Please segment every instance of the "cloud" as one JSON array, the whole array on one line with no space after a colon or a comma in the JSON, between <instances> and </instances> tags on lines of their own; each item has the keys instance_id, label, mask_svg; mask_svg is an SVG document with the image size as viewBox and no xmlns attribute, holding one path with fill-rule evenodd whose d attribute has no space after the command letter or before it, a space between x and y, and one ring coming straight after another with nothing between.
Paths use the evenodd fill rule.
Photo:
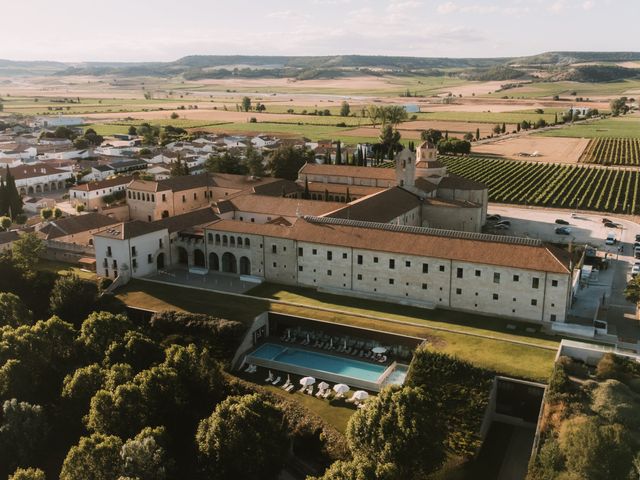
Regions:
<instances>
[{"instance_id":1,"label":"cloud","mask_svg":"<svg viewBox=\"0 0 640 480\"><path fill-rule=\"evenodd\" d=\"M595 2L592 0L588 0L583 2L582 7L585 10L590 10L594 8L595 6Z\"/></svg>"},{"instance_id":2,"label":"cloud","mask_svg":"<svg viewBox=\"0 0 640 480\"><path fill-rule=\"evenodd\" d=\"M479 4L463 5L452 1L448 1L437 6L436 11L442 15L447 15L455 13L470 14L499 14L509 16L518 16L529 12L530 10L529 6L525 5L521 6L505 6L493 4ZM516 2L516 4L520 4L522 2Z\"/></svg>"}]
</instances>

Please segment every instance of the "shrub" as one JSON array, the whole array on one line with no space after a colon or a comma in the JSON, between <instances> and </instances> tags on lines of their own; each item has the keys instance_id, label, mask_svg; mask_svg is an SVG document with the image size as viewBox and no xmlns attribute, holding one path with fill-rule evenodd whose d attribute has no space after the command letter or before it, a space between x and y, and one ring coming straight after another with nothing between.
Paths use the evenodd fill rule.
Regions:
<instances>
[{"instance_id":1,"label":"shrub","mask_svg":"<svg viewBox=\"0 0 640 480\"><path fill-rule=\"evenodd\" d=\"M626 385L616 380L610 379L599 385L592 393L592 402L591 409L610 423L618 423L636 429L640 427L640 396L635 393Z\"/></svg>"}]
</instances>

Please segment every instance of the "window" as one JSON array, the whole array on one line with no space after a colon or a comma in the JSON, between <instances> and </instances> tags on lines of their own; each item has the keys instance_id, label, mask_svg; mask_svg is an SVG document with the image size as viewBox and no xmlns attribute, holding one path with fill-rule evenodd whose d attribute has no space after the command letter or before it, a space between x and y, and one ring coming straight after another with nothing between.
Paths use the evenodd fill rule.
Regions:
<instances>
[{"instance_id":1,"label":"window","mask_svg":"<svg viewBox=\"0 0 640 480\"><path fill-rule=\"evenodd\" d=\"M108 246L107 249L107 256L110 257L112 256L112 250L110 246Z\"/></svg>"},{"instance_id":2,"label":"window","mask_svg":"<svg viewBox=\"0 0 640 480\"><path fill-rule=\"evenodd\" d=\"M117 260L114 259L112 263L114 271L115 270L117 269Z\"/></svg>"},{"instance_id":3,"label":"window","mask_svg":"<svg viewBox=\"0 0 640 480\"><path fill-rule=\"evenodd\" d=\"M327 270L327 274L328 276L332 276L332 270Z\"/></svg>"},{"instance_id":4,"label":"window","mask_svg":"<svg viewBox=\"0 0 640 480\"><path fill-rule=\"evenodd\" d=\"M277 247L276 245L272 245L272 253L275 254L277 253Z\"/></svg>"},{"instance_id":5,"label":"window","mask_svg":"<svg viewBox=\"0 0 640 480\"><path fill-rule=\"evenodd\" d=\"M212 233L208 233L207 236L208 243L213 243L213 235Z\"/></svg>"},{"instance_id":6,"label":"window","mask_svg":"<svg viewBox=\"0 0 640 480\"><path fill-rule=\"evenodd\" d=\"M519 275L513 275L513 281L515 282L519 282Z\"/></svg>"},{"instance_id":7,"label":"window","mask_svg":"<svg viewBox=\"0 0 640 480\"><path fill-rule=\"evenodd\" d=\"M159 248L163 248L163 240L161 239L159 239Z\"/></svg>"},{"instance_id":8,"label":"window","mask_svg":"<svg viewBox=\"0 0 640 480\"><path fill-rule=\"evenodd\" d=\"M347 259L348 256L347 253L343 253L342 256L343 259Z\"/></svg>"},{"instance_id":9,"label":"window","mask_svg":"<svg viewBox=\"0 0 640 480\"><path fill-rule=\"evenodd\" d=\"M390 285L394 285L395 282L394 279L389 279L389 281L388 281Z\"/></svg>"},{"instance_id":10,"label":"window","mask_svg":"<svg viewBox=\"0 0 640 480\"><path fill-rule=\"evenodd\" d=\"M427 263L423 263L422 266L422 272L423 274L427 274L429 270L429 267Z\"/></svg>"},{"instance_id":11,"label":"window","mask_svg":"<svg viewBox=\"0 0 640 480\"><path fill-rule=\"evenodd\" d=\"M131 249L131 254L134 258L137 254L137 251L135 246L132 246Z\"/></svg>"},{"instance_id":12,"label":"window","mask_svg":"<svg viewBox=\"0 0 640 480\"><path fill-rule=\"evenodd\" d=\"M302 272L303 270L303 266L299 266L298 269L299 272Z\"/></svg>"},{"instance_id":13,"label":"window","mask_svg":"<svg viewBox=\"0 0 640 480\"><path fill-rule=\"evenodd\" d=\"M459 295L463 294L462 293L462 289L461 288L457 288L456 290L456 294Z\"/></svg>"},{"instance_id":14,"label":"window","mask_svg":"<svg viewBox=\"0 0 640 480\"><path fill-rule=\"evenodd\" d=\"M126 192L128 193L128 198L131 199L132 197L132 192L130 191ZM74 198L75 196L75 191L74 193Z\"/></svg>"},{"instance_id":15,"label":"window","mask_svg":"<svg viewBox=\"0 0 640 480\"><path fill-rule=\"evenodd\" d=\"M245 238L245 247L248 248L250 247L250 240L249 238Z\"/></svg>"},{"instance_id":16,"label":"window","mask_svg":"<svg viewBox=\"0 0 640 480\"><path fill-rule=\"evenodd\" d=\"M277 263L275 262L273 262L273 267L276 268L277 267Z\"/></svg>"},{"instance_id":17,"label":"window","mask_svg":"<svg viewBox=\"0 0 640 480\"><path fill-rule=\"evenodd\" d=\"M411 262L409 261L405 261L405 267L410 268L411 266Z\"/></svg>"},{"instance_id":18,"label":"window","mask_svg":"<svg viewBox=\"0 0 640 480\"><path fill-rule=\"evenodd\" d=\"M195 201L196 199L197 201L197 194L195 191L193 195Z\"/></svg>"},{"instance_id":19,"label":"window","mask_svg":"<svg viewBox=\"0 0 640 480\"><path fill-rule=\"evenodd\" d=\"M476 277L480 277L481 275L481 270L475 270L475 275Z\"/></svg>"},{"instance_id":20,"label":"window","mask_svg":"<svg viewBox=\"0 0 640 480\"><path fill-rule=\"evenodd\" d=\"M155 194L151 194L151 198L152 202L155 202Z\"/></svg>"},{"instance_id":21,"label":"window","mask_svg":"<svg viewBox=\"0 0 640 480\"><path fill-rule=\"evenodd\" d=\"M373 259L374 263L378 263L378 257L374 257Z\"/></svg>"},{"instance_id":22,"label":"window","mask_svg":"<svg viewBox=\"0 0 640 480\"><path fill-rule=\"evenodd\" d=\"M357 263L358 265L362 265L363 263L363 257L362 255L358 255L357 258Z\"/></svg>"},{"instance_id":23,"label":"window","mask_svg":"<svg viewBox=\"0 0 640 480\"><path fill-rule=\"evenodd\" d=\"M228 242L228 238L225 234L224 236L223 234L222 241L223 246L227 246Z\"/></svg>"},{"instance_id":24,"label":"window","mask_svg":"<svg viewBox=\"0 0 640 480\"><path fill-rule=\"evenodd\" d=\"M182 195L182 202L185 203L186 201L186 195Z\"/></svg>"},{"instance_id":25,"label":"window","mask_svg":"<svg viewBox=\"0 0 640 480\"><path fill-rule=\"evenodd\" d=\"M243 239L240 237L237 238L237 243L238 247L241 247L243 244Z\"/></svg>"},{"instance_id":26,"label":"window","mask_svg":"<svg viewBox=\"0 0 640 480\"><path fill-rule=\"evenodd\" d=\"M390 269L394 269L395 267L395 260L393 259L389 259L389 267Z\"/></svg>"},{"instance_id":27,"label":"window","mask_svg":"<svg viewBox=\"0 0 640 480\"><path fill-rule=\"evenodd\" d=\"M312 249L312 253L313 255L317 255L317 249Z\"/></svg>"},{"instance_id":28,"label":"window","mask_svg":"<svg viewBox=\"0 0 640 480\"><path fill-rule=\"evenodd\" d=\"M166 194L162 194L162 202L166 202Z\"/></svg>"},{"instance_id":29,"label":"window","mask_svg":"<svg viewBox=\"0 0 640 480\"><path fill-rule=\"evenodd\" d=\"M220 240L221 240L220 234L216 234L215 237L215 243L219 245L220 244Z\"/></svg>"},{"instance_id":30,"label":"window","mask_svg":"<svg viewBox=\"0 0 640 480\"><path fill-rule=\"evenodd\" d=\"M230 237L230 246L235 246L235 237L231 236Z\"/></svg>"},{"instance_id":31,"label":"window","mask_svg":"<svg viewBox=\"0 0 640 480\"><path fill-rule=\"evenodd\" d=\"M551 322L555 322L557 318L556 314L551 314L550 316L550 320Z\"/></svg>"},{"instance_id":32,"label":"window","mask_svg":"<svg viewBox=\"0 0 640 480\"><path fill-rule=\"evenodd\" d=\"M422 288L423 290L427 290L428 285L426 284L428 283L422 283Z\"/></svg>"},{"instance_id":33,"label":"window","mask_svg":"<svg viewBox=\"0 0 640 480\"><path fill-rule=\"evenodd\" d=\"M358 274L357 276L357 280L362 280L362 274Z\"/></svg>"},{"instance_id":34,"label":"window","mask_svg":"<svg viewBox=\"0 0 640 480\"><path fill-rule=\"evenodd\" d=\"M147 259L149 264L153 263L153 258L152 254L148 254Z\"/></svg>"},{"instance_id":35,"label":"window","mask_svg":"<svg viewBox=\"0 0 640 480\"><path fill-rule=\"evenodd\" d=\"M109 270L107 269L105 269L105 277L109 277Z\"/></svg>"},{"instance_id":36,"label":"window","mask_svg":"<svg viewBox=\"0 0 640 480\"><path fill-rule=\"evenodd\" d=\"M558 281L556 280L552 280L552 287L557 287L558 285Z\"/></svg>"},{"instance_id":37,"label":"window","mask_svg":"<svg viewBox=\"0 0 640 480\"><path fill-rule=\"evenodd\" d=\"M332 260L332 251L327 251L327 260Z\"/></svg>"},{"instance_id":38,"label":"window","mask_svg":"<svg viewBox=\"0 0 640 480\"><path fill-rule=\"evenodd\" d=\"M494 272L493 279L493 283L499 284L500 282L500 273L496 272Z\"/></svg>"},{"instance_id":39,"label":"window","mask_svg":"<svg viewBox=\"0 0 640 480\"><path fill-rule=\"evenodd\" d=\"M137 260L135 259L133 259L132 264L132 266L134 270L137 269Z\"/></svg>"},{"instance_id":40,"label":"window","mask_svg":"<svg viewBox=\"0 0 640 480\"><path fill-rule=\"evenodd\" d=\"M494 293L492 297L493 297L493 300L497 300L499 299L499 295Z\"/></svg>"},{"instance_id":41,"label":"window","mask_svg":"<svg viewBox=\"0 0 640 480\"><path fill-rule=\"evenodd\" d=\"M535 277L532 280L532 288L537 289L539 288L539 278Z\"/></svg>"},{"instance_id":42,"label":"window","mask_svg":"<svg viewBox=\"0 0 640 480\"><path fill-rule=\"evenodd\" d=\"M445 272L445 267L444 265L440 265L439 267L439 271L441 272Z\"/></svg>"},{"instance_id":43,"label":"window","mask_svg":"<svg viewBox=\"0 0 640 480\"><path fill-rule=\"evenodd\" d=\"M298 256L301 257L303 256L303 249L304 248L300 247L298 249Z\"/></svg>"},{"instance_id":44,"label":"window","mask_svg":"<svg viewBox=\"0 0 640 480\"><path fill-rule=\"evenodd\" d=\"M457 268L457 278L463 278L463 268Z\"/></svg>"},{"instance_id":45,"label":"window","mask_svg":"<svg viewBox=\"0 0 640 480\"><path fill-rule=\"evenodd\" d=\"M531 301L531 305L533 306L537 306L537 301L536 299L532 299Z\"/></svg>"}]
</instances>

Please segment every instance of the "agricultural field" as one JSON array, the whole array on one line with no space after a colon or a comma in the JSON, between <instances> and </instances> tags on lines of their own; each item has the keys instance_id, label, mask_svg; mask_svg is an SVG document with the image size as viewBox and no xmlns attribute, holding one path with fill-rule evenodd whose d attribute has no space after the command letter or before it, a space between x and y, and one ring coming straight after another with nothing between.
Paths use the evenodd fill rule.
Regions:
<instances>
[{"instance_id":1,"label":"agricultural field","mask_svg":"<svg viewBox=\"0 0 640 480\"><path fill-rule=\"evenodd\" d=\"M613 117L585 122L556 129L552 129L533 134L548 137L598 138L601 137L626 138L640 138L640 116L638 113L619 117Z\"/></svg>"},{"instance_id":2,"label":"agricultural field","mask_svg":"<svg viewBox=\"0 0 640 480\"><path fill-rule=\"evenodd\" d=\"M493 202L532 205L538 206L601 211L615 213L640 214L640 171L635 171L587 166L527 162L469 156L439 156L440 160L447 165L449 172L485 183L489 188L489 200Z\"/></svg>"},{"instance_id":3,"label":"agricultural field","mask_svg":"<svg viewBox=\"0 0 640 480\"><path fill-rule=\"evenodd\" d=\"M559 113L564 109L542 109L544 113L536 113L535 110L524 110L509 112L499 112L485 111L481 112L467 111L430 111L417 114L418 120L426 120L449 121L500 124L504 123L509 124L514 124L526 121L533 123L543 118L547 123L553 123L556 119L556 114L561 117ZM422 107L428 110L430 107Z\"/></svg>"},{"instance_id":4,"label":"agricultural field","mask_svg":"<svg viewBox=\"0 0 640 480\"><path fill-rule=\"evenodd\" d=\"M590 140L588 145L581 157L580 162L605 165L626 166L640 166L640 139L620 138L598 138Z\"/></svg>"},{"instance_id":5,"label":"agricultural field","mask_svg":"<svg viewBox=\"0 0 640 480\"><path fill-rule=\"evenodd\" d=\"M523 160L525 156L529 160L538 162L557 163L577 164L589 143L589 139L554 137L543 137L535 135L521 135L496 140L491 142L473 145L473 153L482 156L495 156Z\"/></svg>"}]
</instances>

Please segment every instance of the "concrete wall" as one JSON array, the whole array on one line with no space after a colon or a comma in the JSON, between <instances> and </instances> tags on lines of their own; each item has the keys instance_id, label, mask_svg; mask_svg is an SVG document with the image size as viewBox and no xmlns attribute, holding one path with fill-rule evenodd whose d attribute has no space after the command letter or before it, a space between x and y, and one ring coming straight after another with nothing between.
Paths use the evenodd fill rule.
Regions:
<instances>
[{"instance_id":1,"label":"concrete wall","mask_svg":"<svg viewBox=\"0 0 640 480\"><path fill-rule=\"evenodd\" d=\"M423 205L422 212L423 226L427 226L431 228L435 228L462 231L480 233L482 228L485 209L480 208L466 207L450 207L442 205Z\"/></svg>"}]
</instances>

